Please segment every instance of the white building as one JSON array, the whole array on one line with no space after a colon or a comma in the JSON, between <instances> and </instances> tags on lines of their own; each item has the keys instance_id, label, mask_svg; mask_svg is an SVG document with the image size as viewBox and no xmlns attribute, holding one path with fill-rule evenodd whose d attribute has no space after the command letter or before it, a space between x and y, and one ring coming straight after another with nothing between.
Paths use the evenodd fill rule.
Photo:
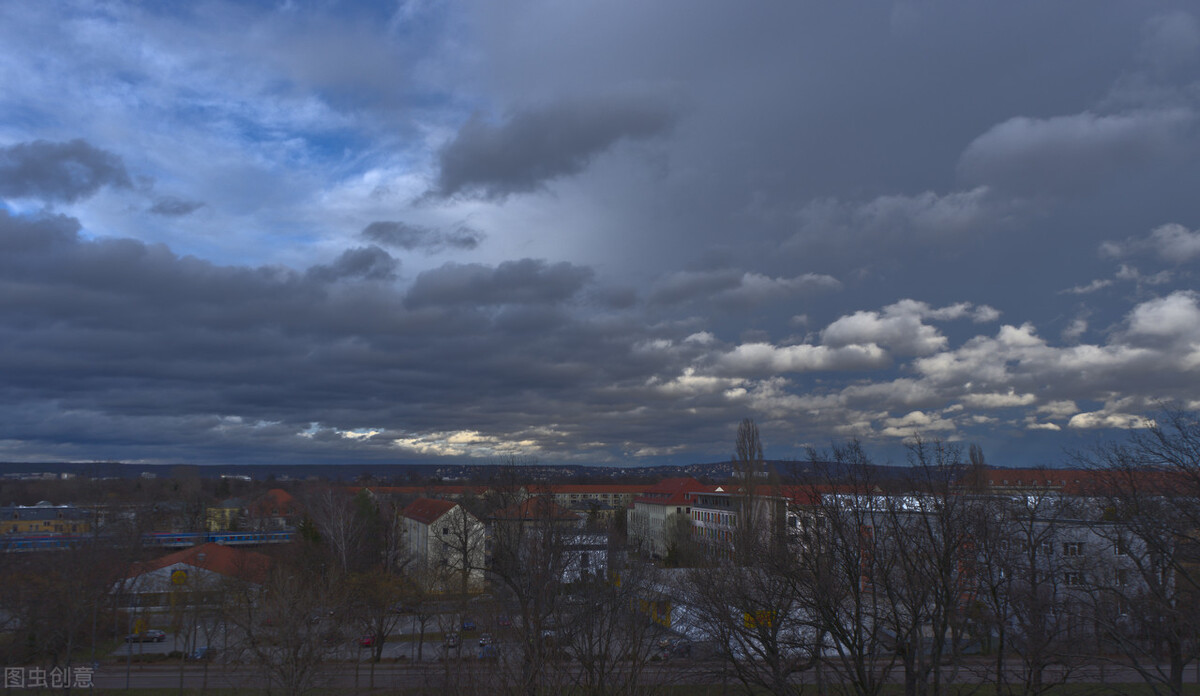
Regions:
<instances>
[{"instance_id":1,"label":"white building","mask_svg":"<svg viewBox=\"0 0 1200 696\"><path fill-rule=\"evenodd\" d=\"M413 562L419 565L418 576L423 578L428 589L439 591L475 592L482 589L484 581L486 531L484 525L456 502L419 497L401 512L405 544Z\"/></svg>"},{"instance_id":2,"label":"white building","mask_svg":"<svg viewBox=\"0 0 1200 696\"><path fill-rule=\"evenodd\" d=\"M671 478L663 480L635 499L629 513L627 529L630 541L652 557L666 557L671 541L667 529L677 515L682 525L690 524L691 509L698 491L711 489L693 478Z\"/></svg>"}]
</instances>

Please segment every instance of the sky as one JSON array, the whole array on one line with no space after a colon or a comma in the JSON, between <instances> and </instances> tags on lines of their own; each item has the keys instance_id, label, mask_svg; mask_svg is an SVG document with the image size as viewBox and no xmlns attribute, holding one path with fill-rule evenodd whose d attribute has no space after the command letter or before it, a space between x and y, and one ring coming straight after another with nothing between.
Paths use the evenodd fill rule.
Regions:
<instances>
[{"instance_id":1,"label":"sky","mask_svg":"<svg viewBox=\"0 0 1200 696\"><path fill-rule=\"evenodd\" d=\"M234 463L493 462L514 454L550 464L674 465L729 459L738 422L755 419L770 459L800 458L853 438L883 462L900 462L911 437L978 445L996 466L1058 466L1074 452L1143 428L1164 404L1200 407L1200 15L1191 2L1063 0L727 3L704 0L304 2L46 2L0 3L0 460Z\"/></svg>"}]
</instances>

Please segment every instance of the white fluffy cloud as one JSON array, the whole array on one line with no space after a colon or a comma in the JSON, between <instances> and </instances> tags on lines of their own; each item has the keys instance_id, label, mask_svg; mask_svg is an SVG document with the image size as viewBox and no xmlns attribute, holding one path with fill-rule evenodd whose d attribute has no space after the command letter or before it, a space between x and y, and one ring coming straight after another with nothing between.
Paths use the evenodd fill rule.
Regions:
<instances>
[{"instance_id":1,"label":"white fluffy cloud","mask_svg":"<svg viewBox=\"0 0 1200 696\"><path fill-rule=\"evenodd\" d=\"M718 364L723 371L739 375L838 370L855 370L881 368L890 365L890 359L886 351L873 343L846 345L836 347L804 344L789 346L777 346L766 343L746 343L719 357Z\"/></svg>"},{"instance_id":2,"label":"white fluffy cloud","mask_svg":"<svg viewBox=\"0 0 1200 696\"><path fill-rule=\"evenodd\" d=\"M1019 394L1011 391L1000 393L982 393L965 395L962 400L968 407L990 409L1026 406L1036 403L1037 397L1031 393Z\"/></svg>"},{"instance_id":3,"label":"white fluffy cloud","mask_svg":"<svg viewBox=\"0 0 1200 696\"><path fill-rule=\"evenodd\" d=\"M839 318L824 329L821 334L823 343L834 347L869 343L882 346L900 355L928 355L945 348L948 339L935 327L924 323L924 319L951 320L969 317L978 322L994 321L1000 314L989 306L972 307L969 303L960 303L936 309L926 303L907 299L885 307L880 311L861 311Z\"/></svg>"},{"instance_id":4,"label":"white fluffy cloud","mask_svg":"<svg viewBox=\"0 0 1200 696\"><path fill-rule=\"evenodd\" d=\"M1178 339L1193 341L1200 337L1200 308L1197 304L1197 294L1189 291L1178 291L1166 297L1153 299L1136 306L1129 318L1129 334L1135 338Z\"/></svg>"},{"instance_id":5,"label":"white fluffy cloud","mask_svg":"<svg viewBox=\"0 0 1200 696\"><path fill-rule=\"evenodd\" d=\"M1167 224L1157 228L1151 232L1150 239L1162 259L1174 263L1181 263L1190 261L1200 256L1200 231L1191 231L1179 224Z\"/></svg>"},{"instance_id":6,"label":"white fluffy cloud","mask_svg":"<svg viewBox=\"0 0 1200 696\"><path fill-rule=\"evenodd\" d=\"M1098 411L1098 412L1079 413L1072 417L1067 426L1074 429L1095 429L1102 428L1125 429L1145 428L1154 426L1154 421L1138 415L1122 413L1115 413Z\"/></svg>"},{"instance_id":7,"label":"white fluffy cloud","mask_svg":"<svg viewBox=\"0 0 1200 696\"><path fill-rule=\"evenodd\" d=\"M942 433L957 430L954 422L935 414L931 415L921 411L912 411L900 417L884 419L881 434L890 437L906 438L931 433Z\"/></svg>"}]
</instances>

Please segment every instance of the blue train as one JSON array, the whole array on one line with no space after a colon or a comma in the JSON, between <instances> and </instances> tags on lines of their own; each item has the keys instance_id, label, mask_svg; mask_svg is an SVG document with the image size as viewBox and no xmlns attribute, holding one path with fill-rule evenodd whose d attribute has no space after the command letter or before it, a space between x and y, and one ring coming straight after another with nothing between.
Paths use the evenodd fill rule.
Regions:
<instances>
[{"instance_id":1,"label":"blue train","mask_svg":"<svg viewBox=\"0 0 1200 696\"><path fill-rule=\"evenodd\" d=\"M295 535L293 531L274 531L272 532L211 532L173 533L157 532L144 534L142 539L144 546L166 548L185 548L204 543L213 542L225 545L253 545L283 543L292 541ZM0 551L16 552L67 548L93 540L91 535L5 535L0 538Z\"/></svg>"}]
</instances>

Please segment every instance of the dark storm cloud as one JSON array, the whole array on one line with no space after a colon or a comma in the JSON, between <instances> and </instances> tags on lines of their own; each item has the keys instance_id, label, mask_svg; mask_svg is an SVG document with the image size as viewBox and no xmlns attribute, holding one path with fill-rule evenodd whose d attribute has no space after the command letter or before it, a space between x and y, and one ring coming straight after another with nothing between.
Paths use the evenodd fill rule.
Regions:
<instances>
[{"instance_id":1,"label":"dark storm cloud","mask_svg":"<svg viewBox=\"0 0 1200 696\"><path fill-rule=\"evenodd\" d=\"M411 3L347 21L345 4L240 5L217 1L177 17L120 0L103 17L76 3L0 3L0 46L9 78L0 94L6 144L76 132L90 143L120 142L125 165L183 197L152 212L194 215L166 221L142 214L161 199L135 180L139 203L118 206L106 195L72 206L73 219L0 217L0 451L115 458L335 460L531 452L545 461L659 457L682 463L727 455L735 423L756 417L774 454L804 454L804 444L855 435L874 445L920 431L1019 450L1038 433L1134 422L1130 415L1157 397L1195 397L1200 296L1192 289L1200 246L1197 139L1200 26L1183 0L1136 3L972 3L920 0L852 4L809 0L748 6L711 0ZM396 257L467 250L459 264L398 277ZM486 224L487 242L455 221Z\"/></svg>"},{"instance_id":2,"label":"dark storm cloud","mask_svg":"<svg viewBox=\"0 0 1200 696\"><path fill-rule=\"evenodd\" d=\"M707 301L728 309L743 309L777 300L792 299L799 295L841 289L842 283L830 275L809 273L793 277L774 277L733 269L719 269L708 271L686 271L675 273L659 283L650 294L649 300L651 304L670 305L696 301Z\"/></svg>"},{"instance_id":3,"label":"dark storm cloud","mask_svg":"<svg viewBox=\"0 0 1200 696\"><path fill-rule=\"evenodd\" d=\"M22 452L54 452L75 457L140 457L168 451L174 459L252 459L266 450L295 457L396 457L391 441L418 432L485 431L501 438L570 412L581 418L594 400L621 412L635 407L625 398L596 392L603 385L645 381L646 374L671 363L671 356L631 353L631 344L647 337L640 322L610 318L601 325L550 304L574 297L593 275L589 268L527 260L491 267L451 266L423 275L415 313L406 310L404 294L390 283L362 282L387 278L395 266L379 248L351 249L332 261L301 272L279 267L220 266L130 239L84 239L77 221L63 216L22 217L0 212L0 402L22 406L0 406L0 440L24 442ZM359 440L338 434L337 428L373 427L391 435ZM488 303L506 305L493 314L466 311L482 295ZM312 422L322 423L322 438L302 436ZM548 437L571 438L574 424L562 434Z\"/></svg>"},{"instance_id":4,"label":"dark storm cloud","mask_svg":"<svg viewBox=\"0 0 1200 696\"><path fill-rule=\"evenodd\" d=\"M682 425L669 416L670 435L628 417L648 407L672 412L680 401L645 385L653 374L668 380L703 349L690 343L668 351L638 348L666 336L681 339L683 329L656 330L634 315L609 314L597 321L575 304L550 303L578 295L592 274L589 269L526 260L470 273L465 291L500 294L495 312L470 311L474 304L406 309L402 292L388 283L329 282L318 273L276 267L219 266L128 239L86 240L70 218L14 218L0 218L0 391L0 434L8 452L56 453L67 458L155 458L208 461L290 460L343 462L445 455L485 457L506 443L531 442L553 456L595 456L603 442L631 439L665 449L673 444ZM719 398L703 392L693 398L714 413ZM378 431L368 438L342 434L347 430ZM441 300L463 299L461 287ZM698 418L711 428L714 416Z\"/></svg>"},{"instance_id":5,"label":"dark storm cloud","mask_svg":"<svg viewBox=\"0 0 1200 696\"><path fill-rule=\"evenodd\" d=\"M90 196L106 185L124 188L131 187L131 181L120 157L91 145L81 138L67 142L58 143L39 140L0 148L0 196L16 198L38 198L50 201L72 202Z\"/></svg>"},{"instance_id":6,"label":"dark storm cloud","mask_svg":"<svg viewBox=\"0 0 1200 696\"><path fill-rule=\"evenodd\" d=\"M684 271L676 273L660 283L650 294L649 301L655 304L673 304L690 301L709 296L717 292L738 287L741 282L742 272L731 269L723 269L712 271Z\"/></svg>"},{"instance_id":7,"label":"dark storm cloud","mask_svg":"<svg viewBox=\"0 0 1200 696\"><path fill-rule=\"evenodd\" d=\"M432 306L482 306L506 304L549 304L567 300L577 293L594 275L591 269L564 262L550 265L541 260L524 259L505 262L494 268L478 264L463 264L449 263L437 269L420 273L405 299L406 306L413 308Z\"/></svg>"},{"instance_id":8,"label":"dark storm cloud","mask_svg":"<svg viewBox=\"0 0 1200 696\"><path fill-rule=\"evenodd\" d=\"M447 248L467 250L476 248L485 237L483 233L465 226L460 226L445 232L422 226L414 225L400 221L375 221L361 231L361 238L383 245L411 250L421 249L432 252Z\"/></svg>"},{"instance_id":9,"label":"dark storm cloud","mask_svg":"<svg viewBox=\"0 0 1200 696\"><path fill-rule=\"evenodd\" d=\"M465 123L454 138L439 152L439 170L435 194L444 197L464 194L498 200L510 194L534 191L549 181L581 172L593 158L624 138L645 138L665 132L675 120L672 112L659 102L619 98L563 101L514 113L504 124L492 125L477 114Z\"/></svg>"},{"instance_id":10,"label":"dark storm cloud","mask_svg":"<svg viewBox=\"0 0 1200 696\"><path fill-rule=\"evenodd\" d=\"M312 266L308 271L309 277L325 282L330 282L345 279L357 279L375 281L395 280L400 263L385 251L377 246L368 246L346 250L332 264Z\"/></svg>"},{"instance_id":11,"label":"dark storm cloud","mask_svg":"<svg viewBox=\"0 0 1200 696\"><path fill-rule=\"evenodd\" d=\"M171 196L162 196L157 199L153 206L149 209L151 213L168 217L178 217L185 216L195 211L204 206L202 202L187 200Z\"/></svg>"}]
</instances>

